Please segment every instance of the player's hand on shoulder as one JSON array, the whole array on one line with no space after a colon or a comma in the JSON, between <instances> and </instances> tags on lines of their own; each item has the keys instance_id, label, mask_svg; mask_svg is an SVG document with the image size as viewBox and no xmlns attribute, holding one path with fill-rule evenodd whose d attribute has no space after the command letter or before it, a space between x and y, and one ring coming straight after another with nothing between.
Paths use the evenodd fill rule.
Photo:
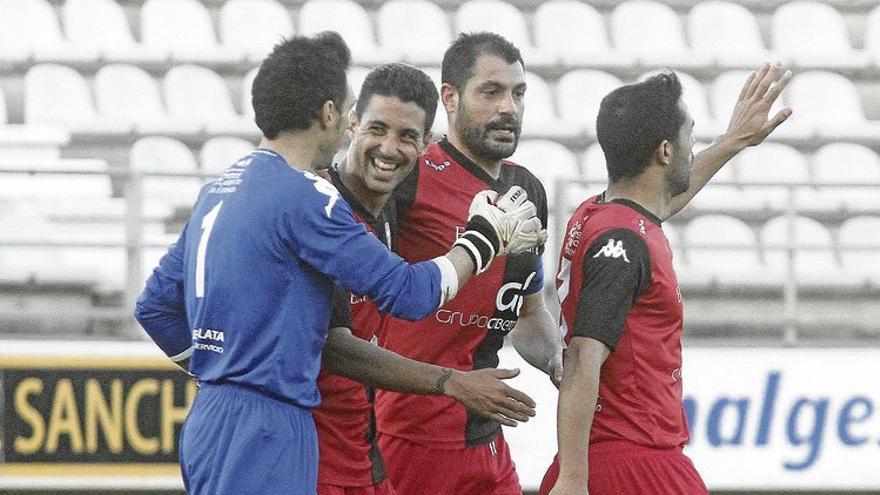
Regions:
<instances>
[{"instance_id":1,"label":"player's hand on shoulder","mask_svg":"<svg viewBox=\"0 0 880 495\"><path fill-rule=\"evenodd\" d=\"M792 72L788 70L783 71L782 65L778 63L773 65L766 63L756 71L751 73L743 86L732 115L727 131L728 135L748 146L753 146L760 143L793 113L789 107L784 108L770 118L770 109L792 78Z\"/></svg>"},{"instance_id":2,"label":"player's hand on shoulder","mask_svg":"<svg viewBox=\"0 0 880 495\"><path fill-rule=\"evenodd\" d=\"M502 380L512 378L519 374L519 370L512 370L488 368L466 372L455 372L446 383L445 394L455 399L472 412L494 420L506 426L515 426L520 422L526 422L531 417L535 415L535 401L526 394L507 385Z\"/></svg>"}]
</instances>

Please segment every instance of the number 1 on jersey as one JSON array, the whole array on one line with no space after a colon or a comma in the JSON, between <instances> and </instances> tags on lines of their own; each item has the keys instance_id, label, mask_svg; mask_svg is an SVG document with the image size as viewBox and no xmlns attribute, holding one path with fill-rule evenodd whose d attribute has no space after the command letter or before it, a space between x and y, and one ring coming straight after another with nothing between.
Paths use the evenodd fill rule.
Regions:
<instances>
[{"instance_id":1,"label":"number 1 on jersey","mask_svg":"<svg viewBox=\"0 0 880 495\"><path fill-rule=\"evenodd\" d=\"M196 298L204 298L205 278L205 261L208 242L215 222L223 202L221 201L204 216L201 223L201 229L202 231L197 250L196 263L195 286Z\"/></svg>"}]
</instances>

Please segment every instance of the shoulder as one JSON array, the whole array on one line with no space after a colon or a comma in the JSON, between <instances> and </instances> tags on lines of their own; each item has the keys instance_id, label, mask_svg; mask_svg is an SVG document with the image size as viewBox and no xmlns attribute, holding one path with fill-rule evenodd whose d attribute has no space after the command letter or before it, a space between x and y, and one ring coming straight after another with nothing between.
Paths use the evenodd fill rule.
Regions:
<instances>
[{"instance_id":1,"label":"shoulder","mask_svg":"<svg viewBox=\"0 0 880 495\"><path fill-rule=\"evenodd\" d=\"M544 188L541 182L527 167L505 159L501 164L503 173L511 178L512 182L523 187L529 186L535 188L539 188L542 192Z\"/></svg>"}]
</instances>

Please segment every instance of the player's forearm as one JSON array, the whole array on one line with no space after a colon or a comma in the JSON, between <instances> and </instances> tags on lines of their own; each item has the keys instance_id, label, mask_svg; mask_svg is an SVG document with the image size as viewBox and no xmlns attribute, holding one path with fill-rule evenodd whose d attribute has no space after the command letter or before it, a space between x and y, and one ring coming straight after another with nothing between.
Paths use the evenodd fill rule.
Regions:
<instances>
[{"instance_id":1,"label":"player's forearm","mask_svg":"<svg viewBox=\"0 0 880 495\"><path fill-rule=\"evenodd\" d=\"M334 328L329 331L323 354L323 366L331 372L374 387L398 392L418 394L442 394L444 390L444 383L454 372L448 369L412 360L353 336L347 328Z\"/></svg>"},{"instance_id":2,"label":"player's forearm","mask_svg":"<svg viewBox=\"0 0 880 495\"><path fill-rule=\"evenodd\" d=\"M747 146L747 143L726 134L722 134L708 147L695 156L688 190L672 198L670 213L663 220L673 216L686 206L695 196L724 165Z\"/></svg>"},{"instance_id":3,"label":"player's forearm","mask_svg":"<svg viewBox=\"0 0 880 495\"><path fill-rule=\"evenodd\" d=\"M546 308L542 307L527 314L524 310L511 333L511 342L516 350L525 361L536 368L548 374L553 373L554 364L561 362L562 340L554 320Z\"/></svg>"},{"instance_id":4,"label":"player's forearm","mask_svg":"<svg viewBox=\"0 0 880 495\"><path fill-rule=\"evenodd\" d=\"M560 480L564 480L570 484L586 487L588 476L588 459L590 431L598 398L599 374L602 362L608 351L599 347L604 345L592 339L580 338L575 337L566 351L566 362L559 396L557 416L557 432L559 447Z\"/></svg>"}]
</instances>

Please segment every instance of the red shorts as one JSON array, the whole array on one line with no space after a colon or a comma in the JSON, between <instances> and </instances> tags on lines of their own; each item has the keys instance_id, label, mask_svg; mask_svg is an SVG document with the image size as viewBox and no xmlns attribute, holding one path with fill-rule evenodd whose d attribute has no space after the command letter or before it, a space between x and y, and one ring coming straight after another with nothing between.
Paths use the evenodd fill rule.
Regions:
<instances>
[{"instance_id":1,"label":"red shorts","mask_svg":"<svg viewBox=\"0 0 880 495\"><path fill-rule=\"evenodd\" d=\"M378 485L372 485L359 487L345 486L341 486L319 483L317 486L317 495L398 495L387 479Z\"/></svg>"},{"instance_id":2,"label":"red shorts","mask_svg":"<svg viewBox=\"0 0 880 495\"><path fill-rule=\"evenodd\" d=\"M589 460L589 495L618 495L648 493L656 495L708 495L707 488L688 457L684 455L680 448L662 449L651 449L634 445L627 442L606 442L590 445ZM546 495L552 490L559 473L558 457L553 462L545 475L538 494Z\"/></svg>"},{"instance_id":3,"label":"red shorts","mask_svg":"<svg viewBox=\"0 0 880 495\"><path fill-rule=\"evenodd\" d=\"M462 449L436 449L413 443L404 439L387 435L379 435L379 443L386 465L388 477L399 494L411 495L522 495L522 491L509 450L502 434L488 444Z\"/></svg>"}]
</instances>

